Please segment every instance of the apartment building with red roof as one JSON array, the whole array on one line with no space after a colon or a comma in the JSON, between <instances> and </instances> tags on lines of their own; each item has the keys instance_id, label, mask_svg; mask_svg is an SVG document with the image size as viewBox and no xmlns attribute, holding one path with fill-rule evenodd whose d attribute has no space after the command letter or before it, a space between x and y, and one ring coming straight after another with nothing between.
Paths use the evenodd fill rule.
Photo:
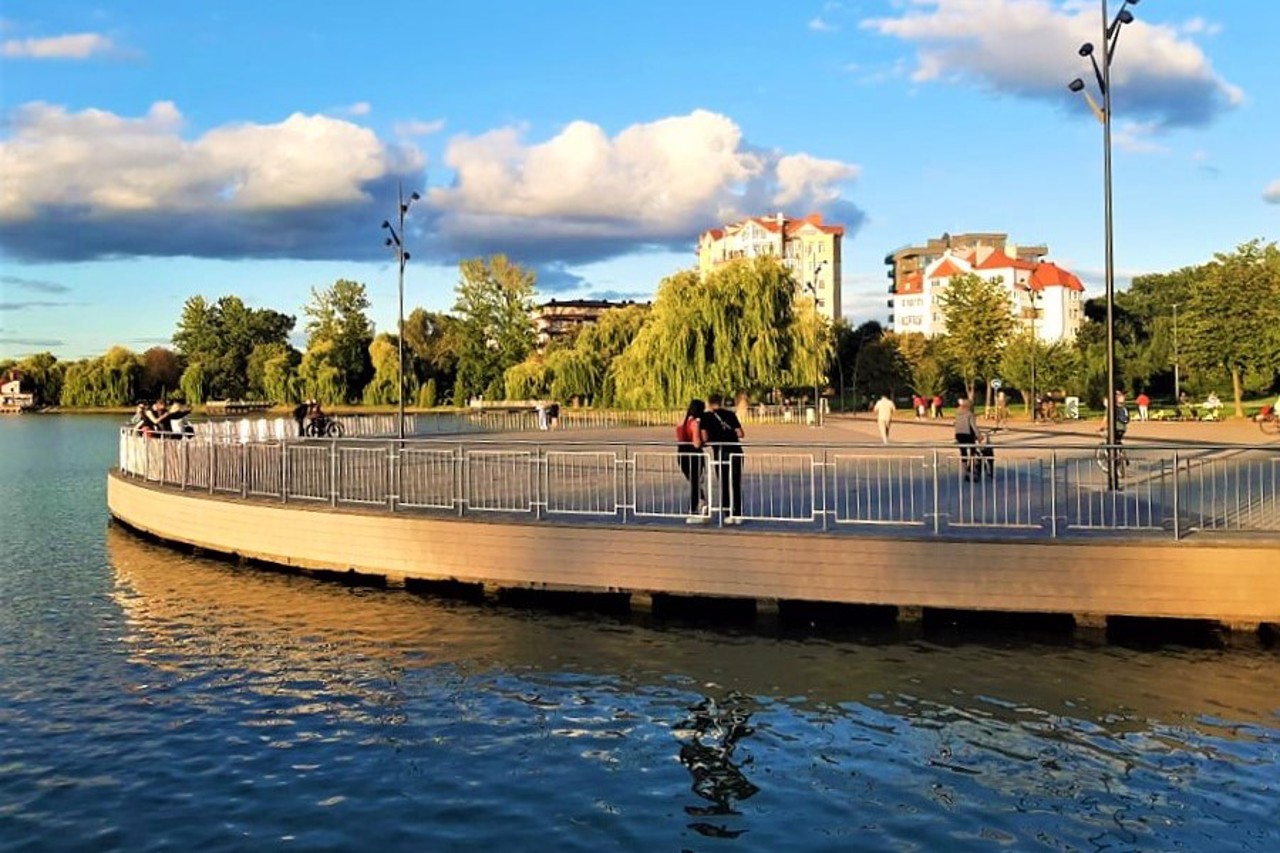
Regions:
<instances>
[{"instance_id":1,"label":"apartment building with red roof","mask_svg":"<svg viewBox=\"0 0 1280 853\"><path fill-rule=\"evenodd\" d=\"M892 329L901 333L918 332L930 337L945 333L946 325L941 299L953 276L973 273L985 279L998 281L1008 292L1011 311L1022 326L1039 340L1049 342L1074 340L1083 321L1083 285L1077 276L1051 262L1040 259L1046 252L1045 247L1033 247L1030 252L1021 252L1011 244L996 246L979 243L945 248L921 268L905 273L892 289Z\"/></svg>"},{"instance_id":2,"label":"apartment building with red roof","mask_svg":"<svg viewBox=\"0 0 1280 853\"><path fill-rule=\"evenodd\" d=\"M790 270L797 285L797 297L808 296L808 288L812 288L819 314L832 322L841 317L842 244L845 228L840 225L825 223L821 215L815 213L798 219L790 218L780 212L770 216L752 217L703 232L698 238L697 249L700 275L705 276L719 265L737 260L765 256L777 257Z\"/></svg>"}]
</instances>

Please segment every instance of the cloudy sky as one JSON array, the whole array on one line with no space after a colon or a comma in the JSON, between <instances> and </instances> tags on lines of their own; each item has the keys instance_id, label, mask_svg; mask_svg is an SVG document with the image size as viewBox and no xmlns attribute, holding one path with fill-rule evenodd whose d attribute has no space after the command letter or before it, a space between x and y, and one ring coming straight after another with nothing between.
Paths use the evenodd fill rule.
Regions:
<instances>
[{"instance_id":1,"label":"cloudy sky","mask_svg":"<svg viewBox=\"0 0 1280 853\"><path fill-rule=\"evenodd\" d=\"M310 290L346 277L367 283L379 328L395 328L396 274L378 225L394 214L396 186L423 194L410 213L407 304L450 308L458 258L502 250L537 269L544 296L649 297L661 277L690 264L698 231L747 213L820 211L847 226L843 271L846 312L854 322L885 318L885 252L946 231L1001 230L1020 243L1048 243L1053 258L1096 284L1102 269L1101 129L1066 82L1093 74L1076 50L1102 28L1095 0L741 0L733 4L661 1L384 0L374 5L303 0L82 3L69 0L6 0L0 16L0 357L49 349L65 359L97 354L115 342L138 349L168 341L185 298L236 293L250 303L299 314ZM1117 269L1121 277L1196 263L1252 237L1280 238L1280 92L1273 67L1280 3L1144 0L1121 37L1114 66Z\"/></svg>"}]
</instances>

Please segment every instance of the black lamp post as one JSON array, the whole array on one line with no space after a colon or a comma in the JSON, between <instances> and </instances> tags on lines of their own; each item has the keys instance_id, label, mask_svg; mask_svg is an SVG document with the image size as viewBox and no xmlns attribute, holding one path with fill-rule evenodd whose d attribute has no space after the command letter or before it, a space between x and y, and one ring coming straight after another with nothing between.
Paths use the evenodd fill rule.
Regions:
<instances>
[{"instance_id":1,"label":"black lamp post","mask_svg":"<svg viewBox=\"0 0 1280 853\"><path fill-rule=\"evenodd\" d=\"M398 437L402 442L405 437L405 423L404 400L405 392L404 325L404 272L411 255L404 249L404 222L406 213L413 202L420 199L420 194L414 191L406 202L403 193L403 184L398 187L398 228L385 219L380 226L391 234L384 242L388 247L392 247L397 257L398 267L398 391Z\"/></svg>"},{"instance_id":2,"label":"black lamp post","mask_svg":"<svg viewBox=\"0 0 1280 853\"><path fill-rule=\"evenodd\" d=\"M821 270L827 265L825 260L815 266L812 275L812 280L803 284L803 288L813 296L814 304L813 304L815 323L814 360L815 364L814 391L815 391L814 402L815 426L821 427L822 423L821 405L819 392L820 372L820 343L818 334L821 328L821 321L817 301L817 280Z\"/></svg>"},{"instance_id":3,"label":"black lamp post","mask_svg":"<svg viewBox=\"0 0 1280 853\"><path fill-rule=\"evenodd\" d=\"M1093 43L1086 43L1079 48L1079 55L1090 59L1102 99L1101 107L1086 89L1085 81L1079 77L1070 82L1069 88L1072 92L1083 93L1092 111L1103 125L1104 155L1105 297L1106 301L1107 419L1106 439L1109 446L1114 446L1116 442L1114 299L1114 267L1112 201L1112 97L1110 68L1113 60L1120 31L1124 25L1135 19L1128 7L1137 4L1140 0L1124 0L1114 19L1110 19L1107 0L1101 0L1102 44L1103 61L1099 64ZM1114 490L1117 486L1117 465L1108 465L1108 488Z\"/></svg>"}]
</instances>

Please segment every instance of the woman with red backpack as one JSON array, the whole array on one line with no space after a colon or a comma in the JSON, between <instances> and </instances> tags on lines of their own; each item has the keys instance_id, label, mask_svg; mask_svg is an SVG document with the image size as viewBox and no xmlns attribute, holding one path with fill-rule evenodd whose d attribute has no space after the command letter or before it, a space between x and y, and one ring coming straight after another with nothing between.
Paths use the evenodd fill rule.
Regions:
<instances>
[{"instance_id":1,"label":"woman with red backpack","mask_svg":"<svg viewBox=\"0 0 1280 853\"><path fill-rule=\"evenodd\" d=\"M690 524L700 524L709 520L709 516L704 513L706 501L705 472L705 458L702 449L700 420L706 409L704 401L694 398L690 403L684 418L676 427L677 452L680 468L690 486L690 513L686 521Z\"/></svg>"}]
</instances>

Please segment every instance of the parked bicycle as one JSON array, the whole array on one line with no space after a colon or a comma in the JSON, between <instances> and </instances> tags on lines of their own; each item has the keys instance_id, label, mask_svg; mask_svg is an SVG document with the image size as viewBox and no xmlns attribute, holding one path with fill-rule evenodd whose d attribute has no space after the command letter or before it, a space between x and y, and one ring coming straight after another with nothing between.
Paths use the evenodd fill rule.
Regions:
<instances>
[{"instance_id":1,"label":"parked bicycle","mask_svg":"<svg viewBox=\"0 0 1280 853\"><path fill-rule=\"evenodd\" d=\"M344 434L344 429L341 423L335 419L324 416L311 418L307 423L304 434L308 437L318 437L341 438Z\"/></svg>"}]
</instances>

